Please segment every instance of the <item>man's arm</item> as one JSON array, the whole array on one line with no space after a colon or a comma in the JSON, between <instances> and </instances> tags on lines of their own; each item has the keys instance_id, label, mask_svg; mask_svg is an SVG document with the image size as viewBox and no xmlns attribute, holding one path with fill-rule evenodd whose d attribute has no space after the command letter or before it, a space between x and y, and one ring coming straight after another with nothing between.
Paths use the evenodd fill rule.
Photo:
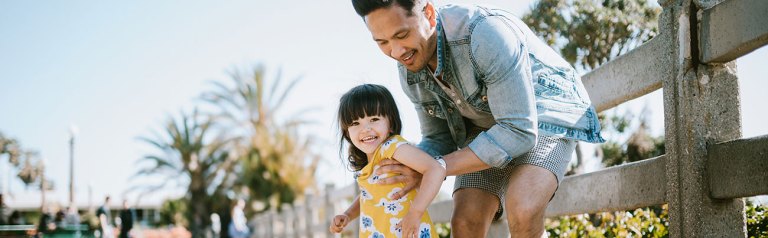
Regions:
<instances>
[{"instance_id":1,"label":"man's arm","mask_svg":"<svg viewBox=\"0 0 768 238\"><path fill-rule=\"evenodd\" d=\"M536 99L533 88L532 63L524 40L524 36L515 25L505 18L496 16L486 18L477 24L471 33L472 54L476 63L476 71L485 77L481 78L486 85L488 103L496 124L486 131L480 133L467 147L482 161L492 167L504 167L513 159L527 152L534 146L538 132L537 121Z\"/></svg>"}]
</instances>

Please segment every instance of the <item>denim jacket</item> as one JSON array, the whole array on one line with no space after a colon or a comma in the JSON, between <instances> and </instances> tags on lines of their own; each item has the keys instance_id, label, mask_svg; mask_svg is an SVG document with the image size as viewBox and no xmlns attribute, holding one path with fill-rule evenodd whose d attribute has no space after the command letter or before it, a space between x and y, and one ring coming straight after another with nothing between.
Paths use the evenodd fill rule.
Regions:
<instances>
[{"instance_id":1,"label":"denim jacket","mask_svg":"<svg viewBox=\"0 0 768 238\"><path fill-rule=\"evenodd\" d=\"M439 9L436 29L438 65L433 75L426 67L418 72L409 72L403 65L399 64L400 81L405 93L414 104L420 121L423 139L418 147L433 155L449 153L466 145L483 161L490 166L503 167L513 159L527 152L534 146L538 134L597 143L605 141L600 134L600 127L596 112L582 83L572 66L541 40L518 18L503 10L479 6L447 5ZM455 103L445 93L435 79L436 75L442 75L442 79L464 95L465 102L475 109L492 115L496 123L490 128L480 133L471 141L467 141L467 126Z\"/></svg>"}]
</instances>

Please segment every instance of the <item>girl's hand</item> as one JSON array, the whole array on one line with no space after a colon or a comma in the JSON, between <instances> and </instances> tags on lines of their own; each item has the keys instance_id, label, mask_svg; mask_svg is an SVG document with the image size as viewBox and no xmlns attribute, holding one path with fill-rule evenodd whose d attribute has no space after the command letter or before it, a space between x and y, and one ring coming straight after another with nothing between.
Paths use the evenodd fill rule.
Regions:
<instances>
[{"instance_id":1,"label":"girl's hand","mask_svg":"<svg viewBox=\"0 0 768 238\"><path fill-rule=\"evenodd\" d=\"M333 233L340 233L348 223L350 219L347 215L342 214L340 215L336 215L333 219L333 221L330 227L330 231Z\"/></svg>"},{"instance_id":2,"label":"girl's hand","mask_svg":"<svg viewBox=\"0 0 768 238\"><path fill-rule=\"evenodd\" d=\"M413 212L409 211L406 215L400 222L398 225L402 232L402 238L408 238L419 237L419 227L421 220L421 214L417 214L417 212Z\"/></svg>"}]
</instances>

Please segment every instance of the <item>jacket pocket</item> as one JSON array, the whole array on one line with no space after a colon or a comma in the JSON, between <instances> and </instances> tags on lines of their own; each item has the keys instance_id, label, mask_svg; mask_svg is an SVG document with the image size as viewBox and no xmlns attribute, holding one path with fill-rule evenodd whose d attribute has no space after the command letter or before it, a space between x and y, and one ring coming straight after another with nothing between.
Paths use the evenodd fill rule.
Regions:
<instances>
[{"instance_id":1,"label":"jacket pocket","mask_svg":"<svg viewBox=\"0 0 768 238\"><path fill-rule=\"evenodd\" d=\"M475 108L476 110L488 113L492 113L491 112L488 101L487 91L485 87L483 86L469 97L467 100L471 106Z\"/></svg>"},{"instance_id":2,"label":"jacket pocket","mask_svg":"<svg viewBox=\"0 0 768 238\"><path fill-rule=\"evenodd\" d=\"M421 103L421 108L425 114L426 115L432 117L443 119L447 118L444 111L440 106L438 102L434 101L432 102L425 102Z\"/></svg>"}]
</instances>

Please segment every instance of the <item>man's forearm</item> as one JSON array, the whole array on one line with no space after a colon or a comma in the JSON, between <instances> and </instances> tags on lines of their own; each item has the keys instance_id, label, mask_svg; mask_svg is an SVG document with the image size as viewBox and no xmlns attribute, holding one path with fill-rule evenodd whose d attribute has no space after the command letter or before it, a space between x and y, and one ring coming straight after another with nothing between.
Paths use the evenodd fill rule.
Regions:
<instances>
[{"instance_id":1,"label":"man's forearm","mask_svg":"<svg viewBox=\"0 0 768 238\"><path fill-rule=\"evenodd\" d=\"M446 176L455 176L478 171L486 169L491 167L480 159L472 150L466 147L459 150L443 156L446 163Z\"/></svg>"}]
</instances>

